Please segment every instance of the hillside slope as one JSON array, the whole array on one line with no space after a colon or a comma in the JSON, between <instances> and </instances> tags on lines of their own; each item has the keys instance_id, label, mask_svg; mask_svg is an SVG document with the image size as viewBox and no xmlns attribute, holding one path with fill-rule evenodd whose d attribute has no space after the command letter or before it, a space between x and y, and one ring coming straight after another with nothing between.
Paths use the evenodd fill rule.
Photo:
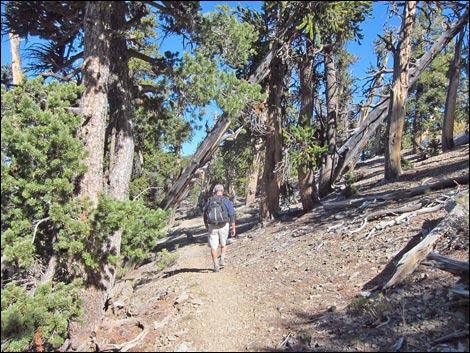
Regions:
<instances>
[{"instance_id":1,"label":"hillside slope","mask_svg":"<svg viewBox=\"0 0 470 353\"><path fill-rule=\"evenodd\" d=\"M142 266L120 279L111 311L96 336L97 348L101 350L142 351L414 351L469 351L468 297L464 300L449 291L460 278L437 268L429 261L424 262L402 282L386 291L372 291L388 280L396 262L404 252L418 242L449 214L443 205L459 191L466 193L467 223L438 241L433 251L460 261L469 261L468 200L469 142L450 152L419 161L417 156L406 156L414 165L396 182L383 184L383 161L377 159L360 164L355 172L361 178L354 185L359 191L348 199L338 194L333 195L321 206L308 213L288 212L281 219L261 227L256 223L256 209L238 208L239 238L229 246L226 267L219 273L213 273L201 217L185 219L174 230L174 234L160 244L179 256L167 267L159 271L158 260ZM403 199L382 201L380 197L393 191L408 190L448 178L466 176L466 185L448 187ZM431 211L399 218L404 214L394 212L378 215L382 211L414 206L419 202ZM370 196L370 202L328 210L327 201L331 205ZM462 284L468 292L468 279Z\"/></svg>"}]
</instances>

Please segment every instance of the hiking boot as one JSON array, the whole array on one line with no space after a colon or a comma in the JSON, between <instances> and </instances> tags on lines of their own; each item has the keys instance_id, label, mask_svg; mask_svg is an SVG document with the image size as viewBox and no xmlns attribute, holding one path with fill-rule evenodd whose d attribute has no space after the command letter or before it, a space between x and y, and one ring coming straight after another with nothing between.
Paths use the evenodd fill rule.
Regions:
<instances>
[{"instance_id":1,"label":"hiking boot","mask_svg":"<svg viewBox=\"0 0 470 353\"><path fill-rule=\"evenodd\" d=\"M220 260L220 267L224 267L225 265L225 264L224 260Z\"/></svg>"},{"instance_id":2,"label":"hiking boot","mask_svg":"<svg viewBox=\"0 0 470 353\"><path fill-rule=\"evenodd\" d=\"M220 271L220 267L217 265L215 265L214 268L214 272L219 272Z\"/></svg>"}]
</instances>

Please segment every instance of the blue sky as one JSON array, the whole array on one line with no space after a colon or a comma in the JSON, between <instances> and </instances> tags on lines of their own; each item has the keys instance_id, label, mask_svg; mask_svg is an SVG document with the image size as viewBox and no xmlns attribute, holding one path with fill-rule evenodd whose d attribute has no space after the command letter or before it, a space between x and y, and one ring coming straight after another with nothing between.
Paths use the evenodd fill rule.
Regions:
<instances>
[{"instance_id":1,"label":"blue sky","mask_svg":"<svg viewBox=\"0 0 470 353\"><path fill-rule=\"evenodd\" d=\"M360 45L355 42L348 43L348 47L352 53L358 57L358 61L351 69L355 78L364 78L371 65L375 67L375 56L373 52L373 41L377 39L377 35L383 33L383 26L387 19L386 14L388 2L374 2L372 18L367 19L361 26L364 37ZM201 1L203 12L210 12L218 5L227 4L231 7L235 8L240 3L244 7L259 9L261 5L262 1ZM205 136L205 132L201 131L195 131L194 137L190 143L183 144L183 155L187 155L192 154ZM11 59L8 36L1 35L1 65L11 64ZM166 39L163 45L168 50L175 50L182 51L179 39L170 37ZM28 47L36 41L33 38L28 41L21 41L20 47L22 50ZM212 115L218 110L215 108L208 113ZM27 61L23 58L23 66L27 66Z\"/></svg>"}]
</instances>

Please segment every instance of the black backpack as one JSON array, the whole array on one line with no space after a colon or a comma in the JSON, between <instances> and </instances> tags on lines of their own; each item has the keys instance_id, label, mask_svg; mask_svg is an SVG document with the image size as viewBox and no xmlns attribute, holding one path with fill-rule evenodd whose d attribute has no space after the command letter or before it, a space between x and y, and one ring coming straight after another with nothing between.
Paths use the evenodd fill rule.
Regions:
<instances>
[{"instance_id":1,"label":"black backpack","mask_svg":"<svg viewBox=\"0 0 470 353\"><path fill-rule=\"evenodd\" d=\"M206 218L208 224L217 225L223 224L228 222L229 217L228 216L228 212L227 208L224 203L224 196L213 196L208 200L208 204L205 212Z\"/></svg>"}]
</instances>

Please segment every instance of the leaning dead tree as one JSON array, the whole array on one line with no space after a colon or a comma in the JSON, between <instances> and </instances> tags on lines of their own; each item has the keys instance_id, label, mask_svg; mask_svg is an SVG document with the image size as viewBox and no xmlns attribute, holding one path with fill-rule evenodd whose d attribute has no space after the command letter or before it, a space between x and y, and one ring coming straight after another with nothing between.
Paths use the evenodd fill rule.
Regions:
<instances>
[{"instance_id":1,"label":"leaning dead tree","mask_svg":"<svg viewBox=\"0 0 470 353\"><path fill-rule=\"evenodd\" d=\"M355 130L345 143L338 151L338 157L333 176L333 181L338 179L349 166L357 154L361 153L365 143L383 122L387 115L389 106L389 96L380 99L364 121ZM460 31L468 22L469 18L469 9L467 8L465 12L456 23L451 25L444 31L436 42L432 46L422 57L418 59L414 67L410 69L408 87L408 89L416 84L421 74L429 65L440 52Z\"/></svg>"},{"instance_id":2,"label":"leaning dead tree","mask_svg":"<svg viewBox=\"0 0 470 353\"><path fill-rule=\"evenodd\" d=\"M166 210L172 207L180 201L185 193L185 191L189 185L193 176L197 170L205 165L209 161L219 145L224 140L224 135L228 129L231 123L226 113L218 120L213 128L205 138L192 157L190 162L185 168L168 193L166 197L161 204L161 208ZM278 47L274 46L266 55L258 66L254 73L251 75L247 81L252 84L260 83L270 72L273 61L276 56Z\"/></svg>"},{"instance_id":3,"label":"leaning dead tree","mask_svg":"<svg viewBox=\"0 0 470 353\"><path fill-rule=\"evenodd\" d=\"M206 137L198 148L187 167L183 171L160 205L165 210L171 208L181 200L196 171L208 162L223 139L223 137L230 125L230 121L225 113L216 123L214 127ZM339 157L335 166L333 177L333 181L337 179L345 170L350 164L354 157L360 152L364 145L364 141L367 141L376 130L379 125L383 123L388 111L389 97L383 97L376 105L362 124L357 127L353 134L339 150L338 152ZM468 17L469 13L467 9L464 15L455 23L448 28L425 54L416 62L416 66L410 70L409 81L408 87L412 87L417 81L422 73L439 53L468 22ZM260 83L270 72L272 66L277 56L278 46L274 45L258 66L255 72L249 77L248 82L255 84ZM288 36L284 35L283 38Z\"/></svg>"},{"instance_id":4,"label":"leaning dead tree","mask_svg":"<svg viewBox=\"0 0 470 353\"><path fill-rule=\"evenodd\" d=\"M392 277L383 285L383 289L391 288L401 282L416 269L421 262L427 259L440 260L442 266L443 261L441 257L434 255L430 255L439 240L449 234L454 234L465 228L468 234L468 205L468 191L458 194L454 199L449 202L447 208L451 210L447 216L429 233L414 247L404 254L397 264L396 269ZM457 273L465 278L468 274L468 263L463 263L456 261L447 260L445 269L450 268L449 272Z\"/></svg>"}]
</instances>

